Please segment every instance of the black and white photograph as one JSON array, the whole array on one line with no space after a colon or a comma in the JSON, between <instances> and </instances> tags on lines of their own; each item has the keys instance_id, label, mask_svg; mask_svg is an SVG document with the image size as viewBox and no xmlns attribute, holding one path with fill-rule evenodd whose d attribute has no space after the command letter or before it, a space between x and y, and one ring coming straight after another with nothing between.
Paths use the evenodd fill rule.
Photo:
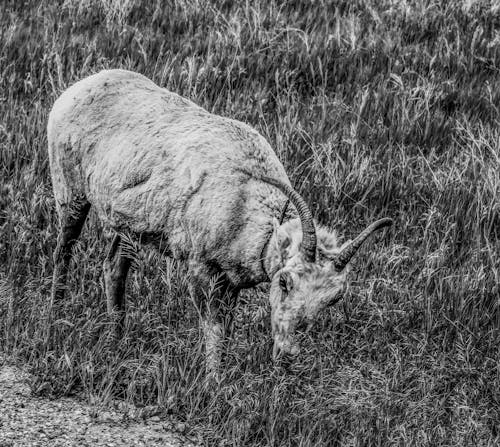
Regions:
<instances>
[{"instance_id":1,"label":"black and white photograph","mask_svg":"<svg viewBox=\"0 0 500 447\"><path fill-rule=\"evenodd\" d=\"M0 0L0 447L193 447L197 446L244 447L477 447L500 446L500 0Z\"/></svg>"}]
</instances>

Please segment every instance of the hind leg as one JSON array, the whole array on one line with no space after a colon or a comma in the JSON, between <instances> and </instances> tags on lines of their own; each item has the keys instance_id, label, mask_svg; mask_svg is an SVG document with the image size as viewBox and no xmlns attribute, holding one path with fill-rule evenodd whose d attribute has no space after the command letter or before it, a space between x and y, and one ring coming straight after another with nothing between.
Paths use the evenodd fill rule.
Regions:
<instances>
[{"instance_id":1,"label":"hind leg","mask_svg":"<svg viewBox=\"0 0 500 447\"><path fill-rule=\"evenodd\" d=\"M107 300L107 308L109 316L117 316L118 324L118 329L120 332L123 327L125 315L125 300L124 296L127 276L131 262L129 258L123 255L123 251L120 245L121 239L117 233L111 243L103 265L104 280L105 292Z\"/></svg>"},{"instance_id":2,"label":"hind leg","mask_svg":"<svg viewBox=\"0 0 500 447\"><path fill-rule=\"evenodd\" d=\"M64 298L68 269L72 254L73 247L80 234L90 207L90 203L84 198L80 198L60 209L60 227L57 241L57 245L53 255L54 263L53 277L51 299L53 303Z\"/></svg>"}]
</instances>

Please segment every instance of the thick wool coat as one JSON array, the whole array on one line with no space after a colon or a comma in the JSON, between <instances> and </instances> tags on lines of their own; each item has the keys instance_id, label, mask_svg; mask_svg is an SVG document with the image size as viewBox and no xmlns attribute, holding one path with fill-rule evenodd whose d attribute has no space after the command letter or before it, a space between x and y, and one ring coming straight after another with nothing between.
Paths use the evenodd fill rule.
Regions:
<instances>
[{"instance_id":1,"label":"thick wool coat","mask_svg":"<svg viewBox=\"0 0 500 447\"><path fill-rule=\"evenodd\" d=\"M242 122L215 115L186 99L159 86L140 74L123 70L106 70L77 82L63 93L53 106L48 123L49 154L55 198L60 209L81 197L89 201L104 224L118 231L127 230L157 244L172 257L214 266L214 270L223 271L235 287L250 287L268 279L260 258L272 232L272 220L278 217L286 199L275 187L257 179L262 175L290 184L283 166L266 140L255 130ZM242 172L241 167L255 175L254 179Z\"/></svg>"}]
</instances>

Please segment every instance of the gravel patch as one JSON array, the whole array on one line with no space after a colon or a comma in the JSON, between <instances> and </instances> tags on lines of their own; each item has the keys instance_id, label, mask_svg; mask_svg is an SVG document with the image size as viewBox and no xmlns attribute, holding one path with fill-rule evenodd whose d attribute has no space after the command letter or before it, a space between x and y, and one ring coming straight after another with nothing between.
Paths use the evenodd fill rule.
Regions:
<instances>
[{"instance_id":1,"label":"gravel patch","mask_svg":"<svg viewBox=\"0 0 500 447\"><path fill-rule=\"evenodd\" d=\"M29 446L39 447L86 446L141 446L190 447L196 445L179 434L168 430L168 424L162 422L158 415L146 421L128 419L121 413L108 409L91 418L95 412L94 408L74 398L63 398L52 400L44 398L33 397L27 384L28 374L17 367L5 364L0 357L0 447Z\"/></svg>"}]
</instances>

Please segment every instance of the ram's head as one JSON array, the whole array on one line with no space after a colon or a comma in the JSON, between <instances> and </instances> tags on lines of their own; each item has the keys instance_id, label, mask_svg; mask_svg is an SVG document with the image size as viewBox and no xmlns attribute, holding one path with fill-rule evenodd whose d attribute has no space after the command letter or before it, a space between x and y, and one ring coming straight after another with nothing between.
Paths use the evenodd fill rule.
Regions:
<instances>
[{"instance_id":1,"label":"ram's head","mask_svg":"<svg viewBox=\"0 0 500 447\"><path fill-rule=\"evenodd\" d=\"M299 195L289 187L276 184L290 199L296 208L300 219L293 219L281 225L275 220L273 233L268 244L266 255L266 263L269 267L271 279L270 297L272 330L274 339L273 355L275 359L280 353L295 355L299 350L296 340L297 331L310 326L324 309L340 299L346 286L346 279L349 263L365 240L378 229L391 225L392 220L388 218L381 219L370 225L353 240L347 242L340 247L337 246L335 234L321 227L316 230L311 214L305 203Z\"/></svg>"}]
</instances>

